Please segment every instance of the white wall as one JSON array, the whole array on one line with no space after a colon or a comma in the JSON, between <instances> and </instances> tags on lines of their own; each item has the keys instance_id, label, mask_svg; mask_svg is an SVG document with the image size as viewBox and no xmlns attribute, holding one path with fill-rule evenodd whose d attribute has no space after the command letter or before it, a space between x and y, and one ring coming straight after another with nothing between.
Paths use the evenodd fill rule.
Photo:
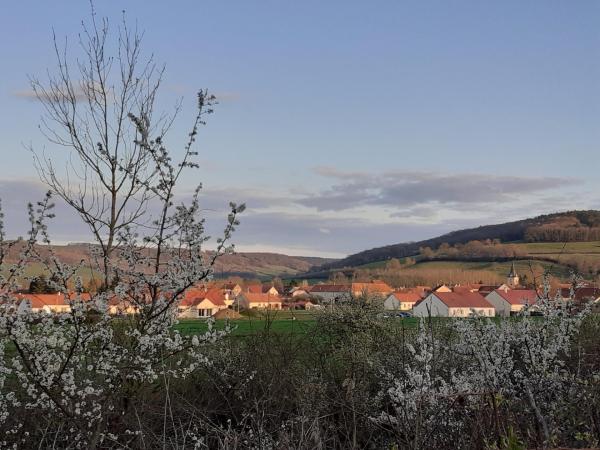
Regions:
<instances>
[{"instance_id":1,"label":"white wall","mask_svg":"<svg viewBox=\"0 0 600 450\"><path fill-rule=\"evenodd\" d=\"M498 292L493 291L485 297L489 302L493 305L497 315L503 317L508 317L510 314L510 304L497 293Z\"/></svg>"},{"instance_id":2,"label":"white wall","mask_svg":"<svg viewBox=\"0 0 600 450\"><path fill-rule=\"evenodd\" d=\"M418 317L427 317L430 315L433 317L448 317L449 313L447 306L442 302L432 293L421 302L413 307L413 316Z\"/></svg>"}]
</instances>

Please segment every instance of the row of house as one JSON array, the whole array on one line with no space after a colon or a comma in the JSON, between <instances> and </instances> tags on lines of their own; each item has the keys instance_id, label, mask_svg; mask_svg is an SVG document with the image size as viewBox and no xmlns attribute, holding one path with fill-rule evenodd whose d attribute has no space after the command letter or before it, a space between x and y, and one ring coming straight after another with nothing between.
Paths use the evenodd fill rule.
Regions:
<instances>
[{"instance_id":1,"label":"row of house","mask_svg":"<svg viewBox=\"0 0 600 450\"><path fill-rule=\"evenodd\" d=\"M478 284L460 285L450 287L443 284L432 289L423 285L408 289L394 290L383 281L377 280L367 283L321 284L291 288L284 298L273 285L252 284L243 288L239 285L230 283L190 288L185 293L178 306L179 318L205 318L217 315L223 310L280 309L308 309L319 307L309 300L317 298L323 303L329 303L367 296L377 296L383 299L383 309L392 311L411 312L416 316L447 316L464 317L475 313L485 316L508 316L516 314L527 305L533 306L539 297L534 289L524 289L519 286L519 278L513 265L504 285L494 286ZM17 294L20 301L19 309L59 313L70 311L70 302L62 293L52 294ZM573 292L567 285L559 287L559 295L565 300L574 297L574 302L595 301L600 305L600 288L589 286L580 287ZM111 314L133 314L137 312L136 306L116 298L109 301L108 307ZM90 298L90 294L82 294L85 301Z\"/></svg>"},{"instance_id":2,"label":"row of house","mask_svg":"<svg viewBox=\"0 0 600 450\"><path fill-rule=\"evenodd\" d=\"M421 293L414 290L404 290L392 293L384 302L384 308L388 310L411 311L414 316L421 317L431 316L452 317L467 317L473 314L490 317L495 316L508 317L517 314L526 307L534 307L540 296L536 289L525 289L519 285L519 277L513 264L507 278L506 282L498 286L493 286L477 284L450 287L442 285L428 292ZM563 301L572 301L577 305L587 302L600 303L600 288L592 286L583 286L573 290L567 287L563 287L558 290L557 297Z\"/></svg>"},{"instance_id":3,"label":"row of house","mask_svg":"<svg viewBox=\"0 0 600 450\"><path fill-rule=\"evenodd\" d=\"M517 314L525 307L535 305L538 299L538 293L531 289L512 289L508 287L496 289L484 296L479 292L464 291L460 290L448 292L433 292L423 299L415 303L412 309L413 315L417 317L467 317L473 314L490 317L496 316L507 317Z\"/></svg>"}]
</instances>

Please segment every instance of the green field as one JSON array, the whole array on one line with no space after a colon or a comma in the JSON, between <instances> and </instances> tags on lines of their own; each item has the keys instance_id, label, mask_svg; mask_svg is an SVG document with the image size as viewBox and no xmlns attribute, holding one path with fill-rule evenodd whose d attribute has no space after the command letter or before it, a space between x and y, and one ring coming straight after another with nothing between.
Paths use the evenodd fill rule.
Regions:
<instances>
[{"instance_id":1,"label":"green field","mask_svg":"<svg viewBox=\"0 0 600 450\"><path fill-rule=\"evenodd\" d=\"M262 332L287 333L307 333L315 324L315 315L307 311L278 311L270 314L257 313L250 317L244 316L243 318L229 321L229 324L234 328L232 332L232 336L245 336ZM197 319L182 319L175 328L183 334L186 335L196 334L205 332L208 328L206 321ZM215 324L216 329L224 330L227 320L217 320Z\"/></svg>"},{"instance_id":2,"label":"green field","mask_svg":"<svg viewBox=\"0 0 600 450\"><path fill-rule=\"evenodd\" d=\"M600 256L600 242L596 241L592 241L588 242L572 242L568 243L554 242L526 243L513 243L531 255L538 254L557 254L561 253L566 254L595 254Z\"/></svg>"},{"instance_id":3,"label":"green field","mask_svg":"<svg viewBox=\"0 0 600 450\"><path fill-rule=\"evenodd\" d=\"M477 270L493 272L504 278L509 271L512 263L513 262L476 262L454 261L424 261L416 264L405 270L437 270L441 269L452 270L461 270L472 271ZM544 270L549 270L553 275L561 277L569 277L569 268L565 266L544 261L530 260L532 261L518 260L515 264L516 271L521 275L525 274L532 279L532 267L543 267ZM534 273L539 277L542 273Z\"/></svg>"},{"instance_id":4,"label":"green field","mask_svg":"<svg viewBox=\"0 0 600 450\"><path fill-rule=\"evenodd\" d=\"M517 241L499 244L515 246L532 259L534 264L542 265L546 269L554 266L554 272L560 276L568 276L569 268L564 265L560 266L544 261L537 261L536 258L551 259L561 262L561 259L572 261L574 256L589 260L600 259L600 241L561 243L563 242L541 242L529 243ZM474 262L452 261L422 261L406 269L419 269L432 268L478 270L491 270L504 276L511 263L505 262ZM357 267L361 269L377 269L385 267L387 261L376 261ZM516 261L517 271L529 270L529 263L525 261ZM402 264L406 258L398 258ZM413 258L419 259L419 255L414 255Z\"/></svg>"}]
</instances>

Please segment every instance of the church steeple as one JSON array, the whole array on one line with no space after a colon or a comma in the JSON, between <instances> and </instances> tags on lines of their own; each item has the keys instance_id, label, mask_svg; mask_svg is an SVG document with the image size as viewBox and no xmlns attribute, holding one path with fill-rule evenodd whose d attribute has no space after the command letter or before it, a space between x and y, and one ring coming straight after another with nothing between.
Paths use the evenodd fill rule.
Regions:
<instances>
[{"instance_id":1,"label":"church steeple","mask_svg":"<svg viewBox=\"0 0 600 450\"><path fill-rule=\"evenodd\" d=\"M514 261L511 264L511 268L509 273L507 276L507 280L506 284L510 287L513 288L519 285L520 278L517 273L515 268Z\"/></svg>"}]
</instances>

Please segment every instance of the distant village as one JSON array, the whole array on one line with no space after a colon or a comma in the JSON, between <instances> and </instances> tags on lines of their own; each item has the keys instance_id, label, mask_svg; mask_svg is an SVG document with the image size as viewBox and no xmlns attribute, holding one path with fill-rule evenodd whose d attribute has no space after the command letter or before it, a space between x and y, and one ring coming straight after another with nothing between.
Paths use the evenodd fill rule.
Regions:
<instances>
[{"instance_id":1,"label":"distant village","mask_svg":"<svg viewBox=\"0 0 600 450\"><path fill-rule=\"evenodd\" d=\"M187 289L180 299L178 306L178 317L187 319L228 318L232 319L239 318L241 313L254 310L272 311L289 310L318 310L351 301L367 301L380 306L383 315L406 317L468 317L474 314L489 317L507 317L520 313L525 306L534 313L541 290L520 286L520 278L513 263L505 282L499 285L465 284L411 287L394 289L383 281L309 284L305 281L298 286L276 287L274 283L221 282L217 281ZM19 310L30 310L34 312L61 313L70 311L70 296L62 293L45 293L25 292L18 294ZM575 289L570 284L559 284L552 295L557 299L576 307L588 302L600 305L600 287L585 282ZM124 299L115 297L108 302L109 314L135 314L138 307L129 303ZM90 299L91 295L84 292L82 299Z\"/></svg>"}]
</instances>

